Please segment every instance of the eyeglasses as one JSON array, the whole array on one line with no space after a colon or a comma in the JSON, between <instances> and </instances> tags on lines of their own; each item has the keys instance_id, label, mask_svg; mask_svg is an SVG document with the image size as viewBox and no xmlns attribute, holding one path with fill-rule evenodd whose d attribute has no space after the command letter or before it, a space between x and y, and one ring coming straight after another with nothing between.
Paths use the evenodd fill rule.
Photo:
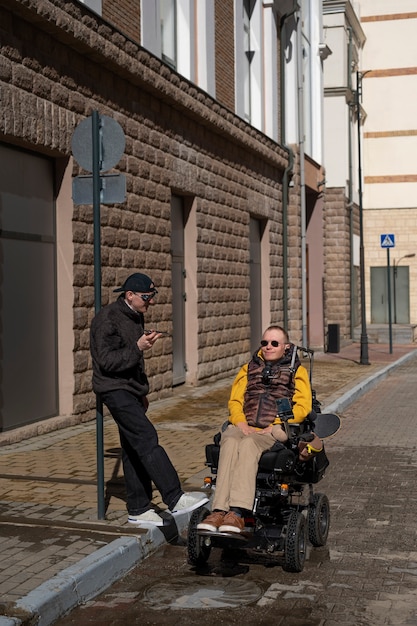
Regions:
<instances>
[{"instance_id":1,"label":"eyeglasses","mask_svg":"<svg viewBox=\"0 0 417 626\"><path fill-rule=\"evenodd\" d=\"M280 342L279 342L275 340L268 341L266 340L261 340L260 344L261 344L262 347L266 347L269 344L276 348L280 345Z\"/></svg>"},{"instance_id":2,"label":"eyeglasses","mask_svg":"<svg viewBox=\"0 0 417 626\"><path fill-rule=\"evenodd\" d=\"M158 293L158 292L156 289L155 291L149 294L135 293L135 295L137 295L141 297L144 302L147 302L155 298Z\"/></svg>"}]
</instances>

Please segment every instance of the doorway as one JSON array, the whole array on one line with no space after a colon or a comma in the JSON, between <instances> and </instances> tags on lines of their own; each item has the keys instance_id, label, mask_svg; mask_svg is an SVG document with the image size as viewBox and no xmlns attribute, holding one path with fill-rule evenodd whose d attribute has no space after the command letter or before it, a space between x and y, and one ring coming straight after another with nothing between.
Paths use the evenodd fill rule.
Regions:
<instances>
[{"instance_id":1,"label":"doorway","mask_svg":"<svg viewBox=\"0 0 417 626\"><path fill-rule=\"evenodd\" d=\"M6 430L58 415L58 400L57 332L56 309L56 253L54 175L54 165L53 160L1 144L0 152L0 343L0 430Z\"/></svg>"},{"instance_id":2,"label":"doorway","mask_svg":"<svg viewBox=\"0 0 417 626\"><path fill-rule=\"evenodd\" d=\"M410 324L409 277L409 267L401 265L400 267L390 267L391 303L391 313L392 323L397 324ZM371 267L371 323L376 324L385 324L389 323L389 308L387 267Z\"/></svg>"},{"instance_id":3,"label":"doorway","mask_svg":"<svg viewBox=\"0 0 417 626\"><path fill-rule=\"evenodd\" d=\"M171 199L171 229L172 293L172 313L173 335L173 385L179 385L184 383L186 378L185 343L185 303L186 299L185 288L184 236L184 225L185 221L184 210L184 203L182 197L173 195Z\"/></svg>"}]
</instances>

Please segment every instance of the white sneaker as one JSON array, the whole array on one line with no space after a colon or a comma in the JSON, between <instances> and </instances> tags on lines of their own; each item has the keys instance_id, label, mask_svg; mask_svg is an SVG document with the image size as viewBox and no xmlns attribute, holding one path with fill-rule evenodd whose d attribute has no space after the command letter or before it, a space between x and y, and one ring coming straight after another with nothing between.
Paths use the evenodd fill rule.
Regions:
<instances>
[{"instance_id":1,"label":"white sneaker","mask_svg":"<svg viewBox=\"0 0 417 626\"><path fill-rule=\"evenodd\" d=\"M156 513L152 508L139 515L128 515L128 523L138 526L146 525L163 526L165 522L163 518Z\"/></svg>"},{"instance_id":2,"label":"white sneaker","mask_svg":"<svg viewBox=\"0 0 417 626\"><path fill-rule=\"evenodd\" d=\"M174 515L189 512L195 510L209 501L209 499L206 495L199 492L189 492L182 495L174 507L170 512Z\"/></svg>"}]
</instances>

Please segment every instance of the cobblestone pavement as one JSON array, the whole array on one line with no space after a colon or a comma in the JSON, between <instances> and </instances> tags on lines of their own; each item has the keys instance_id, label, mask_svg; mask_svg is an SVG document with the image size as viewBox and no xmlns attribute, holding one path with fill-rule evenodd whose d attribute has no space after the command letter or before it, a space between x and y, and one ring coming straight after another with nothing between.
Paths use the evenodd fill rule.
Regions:
<instances>
[{"instance_id":1,"label":"cobblestone pavement","mask_svg":"<svg viewBox=\"0 0 417 626\"><path fill-rule=\"evenodd\" d=\"M66 428L14 443L7 443L7 433L0 435L0 546L2 557L0 565L0 625L4 623L1 615L14 615L13 604L53 577L121 537L136 537L145 532L127 526L119 442L116 428L111 419L105 419L105 478L106 520L97 520L96 453L96 438L95 425L91 423ZM149 415L157 427L162 445L166 448L186 489L201 488L204 471L204 449L225 418L231 379L207 387L180 390L173 398L153 403ZM393 354L389 354L387 346L369 345L370 365L359 365L359 346L355 344L336 354L317 354L314 363L313 384L324 407L399 360L415 353L415 346L394 346ZM370 426L357 442L354 425L358 418L350 416L348 407L342 414L343 432L343 447L354 445L357 457L361 446L372 448L374 439L371 426L375 417L371 403L363 409ZM412 431L412 416L409 410L399 423L388 419L378 427L391 447L409 447L416 444L406 433ZM398 471L410 471L409 462L399 452L395 459L403 459L402 463L395 463L396 471L388 472L387 479L402 481ZM399 407L413 407L412 386L409 397L398 398ZM154 501L157 507L165 508L156 491ZM401 433L401 439L393 438L393 431ZM335 441L330 444L335 451L340 444Z\"/></svg>"},{"instance_id":2,"label":"cobblestone pavement","mask_svg":"<svg viewBox=\"0 0 417 626\"><path fill-rule=\"evenodd\" d=\"M325 493L330 499L331 521L327 545L321 548L311 548L303 572L296 574L286 572L279 566L266 568L260 556L239 553L225 558L217 548L211 551L207 570L195 571L186 561L186 549L182 546L166 545L102 594L58 621L57 626L91 626L100 617L105 626L121 626L127 623L140 626L210 625L216 623L279 626L417 626L417 566L416 533L417 497L415 491L417 432L415 427L414 390L417 383L417 359L396 368L374 388L355 401L343 413L341 431L325 443L330 462L329 471L314 491Z\"/></svg>"}]
</instances>

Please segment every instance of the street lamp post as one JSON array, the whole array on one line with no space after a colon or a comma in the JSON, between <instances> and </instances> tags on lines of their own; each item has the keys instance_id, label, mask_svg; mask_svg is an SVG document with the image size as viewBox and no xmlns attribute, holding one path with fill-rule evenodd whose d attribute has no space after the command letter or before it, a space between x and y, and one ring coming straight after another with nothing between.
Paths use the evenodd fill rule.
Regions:
<instances>
[{"instance_id":1,"label":"street lamp post","mask_svg":"<svg viewBox=\"0 0 417 626\"><path fill-rule=\"evenodd\" d=\"M360 364L369 365L368 346L368 340L366 324L365 275L365 270L363 220L362 178L361 140L361 108L362 86L362 79L367 72L362 72L356 71L356 98L357 120L358 142L358 174L359 212L360 234L360 272L361 294L361 325L360 348Z\"/></svg>"},{"instance_id":2,"label":"street lamp post","mask_svg":"<svg viewBox=\"0 0 417 626\"><path fill-rule=\"evenodd\" d=\"M394 272L393 283L393 289L394 311L394 324L398 323L397 322L397 318L396 295L396 288L397 274L398 266L401 260L405 258L413 258L417 255L414 253L410 253L399 258L398 261L393 260L393 268Z\"/></svg>"}]
</instances>

